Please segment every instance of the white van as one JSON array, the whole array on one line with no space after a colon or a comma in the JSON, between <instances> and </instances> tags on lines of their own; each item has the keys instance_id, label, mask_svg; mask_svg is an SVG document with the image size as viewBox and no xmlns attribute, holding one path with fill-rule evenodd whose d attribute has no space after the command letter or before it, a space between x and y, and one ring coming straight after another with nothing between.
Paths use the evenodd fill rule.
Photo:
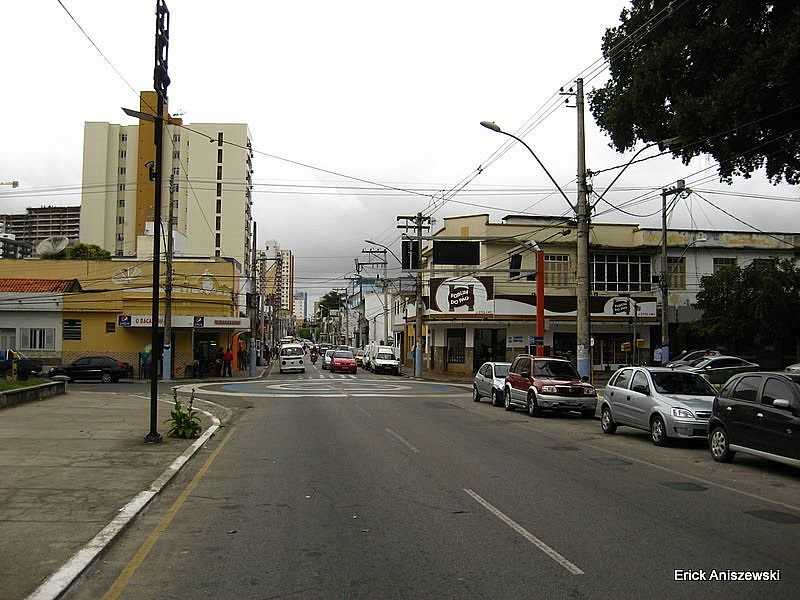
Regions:
<instances>
[{"instance_id":1,"label":"white van","mask_svg":"<svg viewBox=\"0 0 800 600\"><path fill-rule=\"evenodd\" d=\"M279 365L280 373L295 371L305 372L304 355L304 350L302 344L292 343L288 343L281 346L279 354Z\"/></svg>"},{"instance_id":2,"label":"white van","mask_svg":"<svg viewBox=\"0 0 800 600\"><path fill-rule=\"evenodd\" d=\"M400 364L399 360L395 355L393 346L382 346L374 345L372 348L372 355L370 359L371 370L376 373L385 372L392 373L396 375L400 375Z\"/></svg>"}]
</instances>

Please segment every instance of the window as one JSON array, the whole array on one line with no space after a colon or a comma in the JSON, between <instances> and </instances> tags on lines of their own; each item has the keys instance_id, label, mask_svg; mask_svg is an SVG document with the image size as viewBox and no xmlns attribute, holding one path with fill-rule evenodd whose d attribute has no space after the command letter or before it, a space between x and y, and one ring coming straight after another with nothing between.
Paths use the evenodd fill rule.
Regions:
<instances>
[{"instance_id":1,"label":"window","mask_svg":"<svg viewBox=\"0 0 800 600\"><path fill-rule=\"evenodd\" d=\"M714 257L713 260L713 273L716 274L721 270L728 267L736 266L737 262L735 257Z\"/></svg>"},{"instance_id":2,"label":"window","mask_svg":"<svg viewBox=\"0 0 800 600\"><path fill-rule=\"evenodd\" d=\"M615 387L627 389L629 385L633 373L633 369L623 369L617 376L613 384Z\"/></svg>"},{"instance_id":3,"label":"window","mask_svg":"<svg viewBox=\"0 0 800 600\"><path fill-rule=\"evenodd\" d=\"M55 328L20 328L20 341L23 349L28 350L55 350Z\"/></svg>"},{"instance_id":4,"label":"window","mask_svg":"<svg viewBox=\"0 0 800 600\"><path fill-rule=\"evenodd\" d=\"M218 132L218 139L217 137L218 146L221 147L223 146L223 132Z\"/></svg>"},{"instance_id":5,"label":"window","mask_svg":"<svg viewBox=\"0 0 800 600\"><path fill-rule=\"evenodd\" d=\"M122 175L126 175L126 167L120 167L119 170L119 174Z\"/></svg>"},{"instance_id":6,"label":"window","mask_svg":"<svg viewBox=\"0 0 800 600\"><path fill-rule=\"evenodd\" d=\"M174 150L172 154L172 158L175 159L180 159L180 151L176 150Z\"/></svg>"},{"instance_id":7,"label":"window","mask_svg":"<svg viewBox=\"0 0 800 600\"><path fill-rule=\"evenodd\" d=\"M216 200L216 213L221 213L221 206L222 206L220 197L219 199L218 197Z\"/></svg>"},{"instance_id":8,"label":"window","mask_svg":"<svg viewBox=\"0 0 800 600\"><path fill-rule=\"evenodd\" d=\"M553 286L563 286L570 285L572 282L570 267L569 255L563 254L545 254L545 284Z\"/></svg>"},{"instance_id":9,"label":"window","mask_svg":"<svg viewBox=\"0 0 800 600\"><path fill-rule=\"evenodd\" d=\"M466 330L464 329L447 329L447 363L462 364L465 362Z\"/></svg>"},{"instance_id":10,"label":"window","mask_svg":"<svg viewBox=\"0 0 800 600\"><path fill-rule=\"evenodd\" d=\"M649 390L649 384L646 376L643 371L637 371L634 375L630 386L631 390L635 390L636 386L642 387Z\"/></svg>"},{"instance_id":11,"label":"window","mask_svg":"<svg viewBox=\"0 0 800 600\"><path fill-rule=\"evenodd\" d=\"M215 252L215 257L220 257L221 255L221 253L219 249L216 249Z\"/></svg>"},{"instance_id":12,"label":"window","mask_svg":"<svg viewBox=\"0 0 800 600\"><path fill-rule=\"evenodd\" d=\"M663 394L695 395L704 396L712 396L716 395L716 391L708 382L708 381L699 375L678 370L672 371L660 371L650 372L656 391Z\"/></svg>"},{"instance_id":13,"label":"window","mask_svg":"<svg viewBox=\"0 0 800 600\"><path fill-rule=\"evenodd\" d=\"M124 198L120 198L118 201L118 206L122 208L126 207L125 206L125 200Z\"/></svg>"},{"instance_id":14,"label":"window","mask_svg":"<svg viewBox=\"0 0 800 600\"><path fill-rule=\"evenodd\" d=\"M172 174L176 176L178 176L180 171L180 168L178 167L174 167L172 170Z\"/></svg>"},{"instance_id":15,"label":"window","mask_svg":"<svg viewBox=\"0 0 800 600\"><path fill-rule=\"evenodd\" d=\"M121 134L120 135L120 142L126 142L127 140L127 134L123 133Z\"/></svg>"},{"instance_id":16,"label":"window","mask_svg":"<svg viewBox=\"0 0 800 600\"><path fill-rule=\"evenodd\" d=\"M762 381L761 377L755 376L747 376L740 379L731 398L738 400L748 402L755 402Z\"/></svg>"},{"instance_id":17,"label":"window","mask_svg":"<svg viewBox=\"0 0 800 600\"><path fill-rule=\"evenodd\" d=\"M217 156L217 161L218 163L222 163L223 161L223 151L222 149L218 149Z\"/></svg>"},{"instance_id":18,"label":"window","mask_svg":"<svg viewBox=\"0 0 800 600\"><path fill-rule=\"evenodd\" d=\"M221 218L222 217L218 216L216 218L216 229L219 230L221 229Z\"/></svg>"},{"instance_id":19,"label":"window","mask_svg":"<svg viewBox=\"0 0 800 600\"><path fill-rule=\"evenodd\" d=\"M215 246L219 248L221 244L220 245L221 236L220 238L220 233L216 233L215 236Z\"/></svg>"},{"instance_id":20,"label":"window","mask_svg":"<svg viewBox=\"0 0 800 600\"><path fill-rule=\"evenodd\" d=\"M77 319L64 319L63 324L63 340L81 340L81 320Z\"/></svg>"},{"instance_id":21,"label":"window","mask_svg":"<svg viewBox=\"0 0 800 600\"><path fill-rule=\"evenodd\" d=\"M594 291L649 291L652 285L651 276L651 256L641 255L591 254L591 267L592 287Z\"/></svg>"},{"instance_id":22,"label":"window","mask_svg":"<svg viewBox=\"0 0 800 600\"><path fill-rule=\"evenodd\" d=\"M124 234L122 233L117 233L116 239L118 240L116 241L123 241L124 239Z\"/></svg>"},{"instance_id":23,"label":"window","mask_svg":"<svg viewBox=\"0 0 800 600\"><path fill-rule=\"evenodd\" d=\"M176 183L174 187L174 192L178 192L179 190L179 184Z\"/></svg>"},{"instance_id":24,"label":"window","mask_svg":"<svg viewBox=\"0 0 800 600\"><path fill-rule=\"evenodd\" d=\"M120 191L125 191L125 186L126 184L122 183L124 184L119 184L118 189Z\"/></svg>"},{"instance_id":25,"label":"window","mask_svg":"<svg viewBox=\"0 0 800 600\"><path fill-rule=\"evenodd\" d=\"M537 377L542 377L556 379L580 379L580 377L571 363L561 360L534 360L534 375Z\"/></svg>"},{"instance_id":26,"label":"window","mask_svg":"<svg viewBox=\"0 0 800 600\"><path fill-rule=\"evenodd\" d=\"M105 329L106 333L115 333L116 329L116 323L112 321L110 322L106 322L105 325Z\"/></svg>"},{"instance_id":27,"label":"window","mask_svg":"<svg viewBox=\"0 0 800 600\"><path fill-rule=\"evenodd\" d=\"M522 261L522 254L514 254L509 257L509 278L510 280L519 278Z\"/></svg>"},{"instance_id":28,"label":"window","mask_svg":"<svg viewBox=\"0 0 800 600\"><path fill-rule=\"evenodd\" d=\"M124 224L124 216L118 216L118 224Z\"/></svg>"},{"instance_id":29,"label":"window","mask_svg":"<svg viewBox=\"0 0 800 600\"><path fill-rule=\"evenodd\" d=\"M119 158L121 159L125 159L127 154L126 150L121 150L119 153Z\"/></svg>"},{"instance_id":30,"label":"window","mask_svg":"<svg viewBox=\"0 0 800 600\"><path fill-rule=\"evenodd\" d=\"M180 142L180 134L173 134L172 138L173 140L173 142Z\"/></svg>"},{"instance_id":31,"label":"window","mask_svg":"<svg viewBox=\"0 0 800 600\"><path fill-rule=\"evenodd\" d=\"M220 180L222 179L222 167L223 166L219 165L217 167L217 179Z\"/></svg>"},{"instance_id":32,"label":"window","mask_svg":"<svg viewBox=\"0 0 800 600\"><path fill-rule=\"evenodd\" d=\"M669 289L686 289L686 268L685 257L668 257Z\"/></svg>"},{"instance_id":33,"label":"window","mask_svg":"<svg viewBox=\"0 0 800 600\"><path fill-rule=\"evenodd\" d=\"M521 359L518 367L518 374L522 377L530 377L531 371L531 363L530 359L526 357Z\"/></svg>"},{"instance_id":34,"label":"window","mask_svg":"<svg viewBox=\"0 0 800 600\"><path fill-rule=\"evenodd\" d=\"M216 186L216 194L218 197L222 195L222 183L217 183Z\"/></svg>"},{"instance_id":35,"label":"window","mask_svg":"<svg viewBox=\"0 0 800 600\"><path fill-rule=\"evenodd\" d=\"M775 399L781 399L788 400L792 405L794 402L794 393L789 383L783 380L775 378L768 378L762 393L761 403L767 405L772 405Z\"/></svg>"}]
</instances>

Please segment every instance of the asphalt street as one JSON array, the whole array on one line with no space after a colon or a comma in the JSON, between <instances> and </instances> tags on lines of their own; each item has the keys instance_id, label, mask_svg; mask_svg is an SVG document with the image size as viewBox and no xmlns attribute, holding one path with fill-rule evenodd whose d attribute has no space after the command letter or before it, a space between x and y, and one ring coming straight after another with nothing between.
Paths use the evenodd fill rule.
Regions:
<instances>
[{"instance_id":1,"label":"asphalt street","mask_svg":"<svg viewBox=\"0 0 800 600\"><path fill-rule=\"evenodd\" d=\"M669 448L653 448L646 434L621 430L616 436L602 436L597 421L568 416L535 418L472 401L469 388L369 374L333 375L312 367L306 374L273 375L259 381L205 385L197 396L236 409L231 421L65 596L72 599L156 598L797 598L800 587L800 476L796 470L743 457L731 465L714 464L701 444L682 444ZM780 582L675 581L676 571L780 571Z\"/></svg>"}]
</instances>

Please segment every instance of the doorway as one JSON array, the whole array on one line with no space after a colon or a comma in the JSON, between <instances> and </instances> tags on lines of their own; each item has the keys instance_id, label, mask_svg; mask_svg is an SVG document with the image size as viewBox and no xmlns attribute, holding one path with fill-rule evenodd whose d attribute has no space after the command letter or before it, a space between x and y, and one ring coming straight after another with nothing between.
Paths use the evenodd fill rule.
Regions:
<instances>
[{"instance_id":1,"label":"doorway","mask_svg":"<svg viewBox=\"0 0 800 600\"><path fill-rule=\"evenodd\" d=\"M505 362L506 358L506 329L476 329L474 336L473 372L477 371L484 362Z\"/></svg>"}]
</instances>

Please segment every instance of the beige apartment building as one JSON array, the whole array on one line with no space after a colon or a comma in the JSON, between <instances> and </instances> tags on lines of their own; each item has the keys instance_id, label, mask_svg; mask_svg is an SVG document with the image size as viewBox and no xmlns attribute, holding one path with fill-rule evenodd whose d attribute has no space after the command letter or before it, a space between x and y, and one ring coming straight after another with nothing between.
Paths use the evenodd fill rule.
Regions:
<instances>
[{"instance_id":1,"label":"beige apartment building","mask_svg":"<svg viewBox=\"0 0 800 600\"><path fill-rule=\"evenodd\" d=\"M173 229L176 256L219 257L233 258L239 263L244 273L249 275L252 225L252 159L251 138L247 123L194 123L185 125L192 130L174 125L164 125L162 196L162 222L166 224L172 183ZM122 125L105 122L87 122L84 127L83 182L80 217L80 242L99 245L116 256L145 259L152 255L154 184L150 179L150 166L154 158L154 123L142 120L136 125ZM156 102L155 92L141 92L139 111L152 113Z\"/></svg>"},{"instance_id":2,"label":"beige apartment building","mask_svg":"<svg viewBox=\"0 0 800 600\"><path fill-rule=\"evenodd\" d=\"M259 285L261 294L265 301L270 317L269 327L270 331L270 337L274 336L275 341L291 332L295 308L294 279L294 257L291 250L281 248L278 242L274 240L269 240L264 243L264 249L259 254Z\"/></svg>"}]
</instances>

